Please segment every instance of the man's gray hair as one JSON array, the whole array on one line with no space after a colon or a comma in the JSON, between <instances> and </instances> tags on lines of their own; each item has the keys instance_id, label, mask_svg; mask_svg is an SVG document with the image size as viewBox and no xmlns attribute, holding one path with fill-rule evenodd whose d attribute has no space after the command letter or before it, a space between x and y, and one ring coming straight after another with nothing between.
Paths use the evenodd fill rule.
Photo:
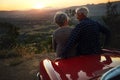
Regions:
<instances>
[{"instance_id":1,"label":"man's gray hair","mask_svg":"<svg viewBox=\"0 0 120 80\"><path fill-rule=\"evenodd\" d=\"M83 13L86 17L88 15L89 11L87 7L80 7L82 8L77 8L76 11L76 13L80 14Z\"/></svg>"},{"instance_id":2,"label":"man's gray hair","mask_svg":"<svg viewBox=\"0 0 120 80\"><path fill-rule=\"evenodd\" d=\"M69 21L69 18L67 14L63 12L60 11L56 13L54 17L54 22L60 26L63 26L65 21L65 20Z\"/></svg>"}]
</instances>

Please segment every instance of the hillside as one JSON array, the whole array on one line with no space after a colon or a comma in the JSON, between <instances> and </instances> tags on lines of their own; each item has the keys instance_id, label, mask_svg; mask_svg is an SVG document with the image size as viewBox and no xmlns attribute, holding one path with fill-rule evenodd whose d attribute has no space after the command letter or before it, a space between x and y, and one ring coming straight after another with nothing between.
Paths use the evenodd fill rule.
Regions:
<instances>
[{"instance_id":1,"label":"hillside","mask_svg":"<svg viewBox=\"0 0 120 80\"><path fill-rule=\"evenodd\" d=\"M102 3L98 4L93 4L81 5L84 6L88 7L89 11L89 16L101 16L105 15L106 9L106 3ZM115 1L117 2L112 2L113 4L114 6L114 4L117 5L117 10L120 14L120 1ZM75 9L79 7L82 7L80 6L74 6L66 8L63 10L70 9Z\"/></svg>"}]
</instances>

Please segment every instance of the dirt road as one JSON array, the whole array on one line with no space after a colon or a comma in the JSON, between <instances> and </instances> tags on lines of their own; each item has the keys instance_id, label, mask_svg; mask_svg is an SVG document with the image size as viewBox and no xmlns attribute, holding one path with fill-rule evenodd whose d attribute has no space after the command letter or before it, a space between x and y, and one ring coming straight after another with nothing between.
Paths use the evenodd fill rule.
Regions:
<instances>
[{"instance_id":1,"label":"dirt road","mask_svg":"<svg viewBox=\"0 0 120 80\"><path fill-rule=\"evenodd\" d=\"M36 75L36 74L39 70L39 62L44 59L46 58L53 59L55 58L54 53L50 53L48 54L35 54L32 58L28 59L23 59L21 58L17 59L19 58L15 59L17 58L7 59L0 59L0 80L37 80ZM16 65L15 63L16 60L20 60L19 61Z\"/></svg>"}]
</instances>

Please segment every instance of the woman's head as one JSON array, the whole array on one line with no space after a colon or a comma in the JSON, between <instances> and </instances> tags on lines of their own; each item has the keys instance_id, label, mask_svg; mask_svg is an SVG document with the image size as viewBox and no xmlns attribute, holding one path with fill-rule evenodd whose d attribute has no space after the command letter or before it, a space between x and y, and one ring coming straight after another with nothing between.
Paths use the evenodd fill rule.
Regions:
<instances>
[{"instance_id":1,"label":"woman's head","mask_svg":"<svg viewBox=\"0 0 120 80\"><path fill-rule=\"evenodd\" d=\"M62 26L64 26L68 24L69 18L66 13L62 12L57 12L54 17L54 22L61 27Z\"/></svg>"}]
</instances>

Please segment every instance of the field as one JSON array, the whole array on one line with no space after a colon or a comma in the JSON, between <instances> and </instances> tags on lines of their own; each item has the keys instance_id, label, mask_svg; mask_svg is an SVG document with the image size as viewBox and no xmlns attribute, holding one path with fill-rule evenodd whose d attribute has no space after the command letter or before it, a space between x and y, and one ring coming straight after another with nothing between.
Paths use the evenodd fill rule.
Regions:
<instances>
[{"instance_id":1,"label":"field","mask_svg":"<svg viewBox=\"0 0 120 80\"><path fill-rule=\"evenodd\" d=\"M52 23L52 17L50 20L47 16L43 19L44 18L40 18L41 19L37 20L38 18L34 18L34 19L29 18L29 20L24 18L15 18L9 19L5 18L4 21L7 22L11 23L17 27L18 29L19 27L18 33L19 31L19 35L17 39L16 46L11 49L4 49L0 50L0 70L0 80L37 80L37 79L36 75L38 71L39 73L39 62L44 59L47 58L51 59L55 59L55 53L53 52L52 45L52 33L57 27L56 25ZM6 29L2 29L1 27L1 31L8 30ZM0 21L1 22L3 22L3 20ZM0 34L1 36L3 33Z\"/></svg>"}]
</instances>

